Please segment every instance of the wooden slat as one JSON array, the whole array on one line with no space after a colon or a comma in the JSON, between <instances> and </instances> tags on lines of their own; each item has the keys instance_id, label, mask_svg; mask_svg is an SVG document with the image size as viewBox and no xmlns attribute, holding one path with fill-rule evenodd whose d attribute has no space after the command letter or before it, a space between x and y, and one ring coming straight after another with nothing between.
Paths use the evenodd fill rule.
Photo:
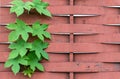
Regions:
<instances>
[{"instance_id":1,"label":"wooden slat","mask_svg":"<svg viewBox=\"0 0 120 79\"><path fill-rule=\"evenodd\" d=\"M101 0L97 1L99 0L92 0L94 1L89 0L85 1L77 0L75 1L75 5L79 5L88 6L103 6L110 5L108 6L113 5L119 5L120 4L119 0L111 0L107 1L109 0L103 0L105 1ZM61 0L57 1L53 0L42 0L47 2L51 4L49 5L68 5L68 1L66 0ZM10 4L11 0L0 0L2 6L3 5ZM30 0L23 0L26 1L32 1Z\"/></svg>"},{"instance_id":2,"label":"wooden slat","mask_svg":"<svg viewBox=\"0 0 120 79\"><path fill-rule=\"evenodd\" d=\"M118 24L120 19L120 16L118 15L113 15L109 16L108 14L106 15L105 15L94 17L86 17L82 18L78 17L75 18L75 23L78 24L82 24L80 23L85 24Z\"/></svg>"},{"instance_id":3,"label":"wooden slat","mask_svg":"<svg viewBox=\"0 0 120 79\"><path fill-rule=\"evenodd\" d=\"M68 75L67 73L46 73L48 72L44 73L36 72L32 77L31 79L41 79L39 78L46 79L52 79L50 78L55 79L65 79L69 76ZM0 77L3 79L30 79L27 77L23 76L23 74L21 73L16 75L16 76L11 72L0 72Z\"/></svg>"},{"instance_id":4,"label":"wooden slat","mask_svg":"<svg viewBox=\"0 0 120 79\"><path fill-rule=\"evenodd\" d=\"M48 30L49 32L54 33L63 33L61 32L66 33L81 33L79 32L83 33L81 32L86 33L119 33L119 27L115 26L108 26L100 25L86 24L51 24L50 26L49 24ZM0 26L0 33L4 32L8 32L8 31L4 26ZM2 23L1 25L3 25Z\"/></svg>"},{"instance_id":5,"label":"wooden slat","mask_svg":"<svg viewBox=\"0 0 120 79\"><path fill-rule=\"evenodd\" d=\"M108 43L108 44L112 44L113 41L113 44L115 43L115 44L117 44L117 42L120 42L120 34L119 33L106 33L106 34L98 34L98 35L85 35L85 36L80 36L80 35L79 36L75 36L75 41L76 43L106 43L107 44ZM111 42L111 43L110 43ZM115 42L116 42L116 43Z\"/></svg>"},{"instance_id":6,"label":"wooden slat","mask_svg":"<svg viewBox=\"0 0 120 79\"><path fill-rule=\"evenodd\" d=\"M100 52L102 53L94 54L75 54L75 61L80 62L118 62L119 64L120 60L120 56L119 58L120 54L119 52ZM86 60L86 58L87 58L87 59Z\"/></svg>"},{"instance_id":7,"label":"wooden slat","mask_svg":"<svg viewBox=\"0 0 120 79\"><path fill-rule=\"evenodd\" d=\"M43 63L43 64L45 68L46 72L102 72L115 71L119 71L120 69L119 65L120 66L119 64L114 64L104 63L106 64L102 63L87 63L83 62L85 63L81 62L83 63L79 62L63 62L57 63L59 62L55 63ZM4 68L4 64L2 63L1 62L0 68L0 72L3 72L12 71L9 69Z\"/></svg>"},{"instance_id":8,"label":"wooden slat","mask_svg":"<svg viewBox=\"0 0 120 79\"><path fill-rule=\"evenodd\" d=\"M48 8L51 13L54 14L103 14L104 10L103 12L104 9L100 7L94 7L80 6L49 6ZM3 8L0 10L5 12L6 10L7 9ZM8 7L8 5L3 5L0 7ZM6 13L8 14L9 13L8 10L9 12L8 8ZM89 13L88 11L89 9ZM3 13L3 12L2 11L2 13ZM4 15L5 15L5 14L4 13Z\"/></svg>"},{"instance_id":9,"label":"wooden slat","mask_svg":"<svg viewBox=\"0 0 120 79\"><path fill-rule=\"evenodd\" d=\"M110 5L108 6L113 5L119 5L120 3L120 1L118 0L108 0L110 1L106 0L91 0L93 1L89 0L85 1L80 0L76 0L75 3L77 5L91 6L103 6Z\"/></svg>"},{"instance_id":10,"label":"wooden slat","mask_svg":"<svg viewBox=\"0 0 120 79\"><path fill-rule=\"evenodd\" d=\"M104 16L89 17L83 17L85 18L81 17L76 17L75 19L75 23L78 24L118 24L120 19L120 15L110 15L112 16L106 15L102 15ZM34 14L36 15L30 14L32 15L28 15L27 13L25 14L19 17L21 18L18 19L21 19L28 23L32 23L36 21L34 20L42 21L40 22L44 23L47 22L45 23L56 24L69 24L69 20L68 22L69 17L53 17L52 19L43 17L36 13ZM0 18L5 18L1 20L2 25L3 24L7 24L11 22L14 22L16 17L16 15L12 14L11 15L7 12L5 12L9 10L7 10L2 12L1 12L0 16L2 17ZM30 18L33 17L34 17L34 19ZM27 18L24 18L25 17Z\"/></svg>"},{"instance_id":11,"label":"wooden slat","mask_svg":"<svg viewBox=\"0 0 120 79\"><path fill-rule=\"evenodd\" d=\"M83 62L81 61L90 62L120 62L120 57L119 59L120 53L118 52L106 52L96 53L90 52L86 53L82 52L74 52L76 53L73 52L75 56L74 60L77 61ZM61 62L62 61L63 62L68 61L69 58L65 58L69 56L67 55L71 52L58 52L52 53L50 52L48 53L50 57L49 61L52 62ZM0 62L5 62L7 60L9 53L10 52L0 52L0 56L1 54L0 58Z\"/></svg>"},{"instance_id":12,"label":"wooden slat","mask_svg":"<svg viewBox=\"0 0 120 79\"><path fill-rule=\"evenodd\" d=\"M80 78L85 79L97 79L95 78L100 79L120 79L120 75L119 77L120 72L103 72L105 73L101 72L103 73L76 73L75 78L76 79L82 79Z\"/></svg>"},{"instance_id":13,"label":"wooden slat","mask_svg":"<svg viewBox=\"0 0 120 79\"><path fill-rule=\"evenodd\" d=\"M102 47L102 45L98 44L94 44L90 43L92 44L88 43L76 43L72 44L66 43L50 43L50 44L46 51L49 52L100 52ZM0 51L2 52L6 51L9 51L8 46L9 45L2 45L1 43L0 48L1 48ZM86 51L86 49L87 49L87 50Z\"/></svg>"},{"instance_id":14,"label":"wooden slat","mask_svg":"<svg viewBox=\"0 0 120 79\"><path fill-rule=\"evenodd\" d=\"M69 60L68 56L69 58L68 53L69 52L63 52L65 53L61 52L57 52L53 53L52 52L48 52L49 56L49 61L47 62L67 62ZM9 57L9 52L0 52L0 56L1 54L0 58L0 62L4 62L7 61L8 55Z\"/></svg>"},{"instance_id":15,"label":"wooden slat","mask_svg":"<svg viewBox=\"0 0 120 79\"><path fill-rule=\"evenodd\" d=\"M44 0L42 1L47 2L51 5L68 5L68 1L66 0L61 0L57 1L53 0ZM13 0L0 0L1 4L1 5L5 5L10 4L10 2ZM26 2L27 1L33 1L31 0L22 0Z\"/></svg>"},{"instance_id":16,"label":"wooden slat","mask_svg":"<svg viewBox=\"0 0 120 79\"><path fill-rule=\"evenodd\" d=\"M45 50L48 52L115 52L119 51L119 45L113 45L101 44L97 44L93 43L95 44L91 43L76 43L72 44L66 43L50 43L49 47ZM11 51L8 49L8 45L6 45L0 44L0 49L1 47L0 52L4 52ZM113 49L110 49L111 48Z\"/></svg>"}]
</instances>

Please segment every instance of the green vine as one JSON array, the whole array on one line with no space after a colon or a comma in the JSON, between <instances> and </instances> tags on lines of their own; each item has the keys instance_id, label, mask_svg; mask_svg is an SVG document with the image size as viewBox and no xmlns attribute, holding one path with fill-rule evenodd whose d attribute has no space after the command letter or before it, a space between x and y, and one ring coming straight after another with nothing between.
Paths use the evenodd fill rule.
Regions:
<instances>
[{"instance_id":1,"label":"green vine","mask_svg":"<svg viewBox=\"0 0 120 79\"><path fill-rule=\"evenodd\" d=\"M9 55L8 59L5 63L5 66L6 68L11 67L11 69L15 75L21 71L23 72L23 74L29 77L33 76L32 75L35 71L37 68L40 71L44 71L44 69L43 65L39 62L44 59L48 60L50 58L45 50L47 48L48 48L49 43L44 41L47 37L47 39L51 39L51 35L50 33L46 31L48 27L48 24L41 24L40 22L36 22L31 25L33 26L30 26L23 21L19 19L17 19L15 23L10 23L6 28L10 30L11 30L10 35L9 33L8 39L10 42L9 49L10 47L11 51ZM46 3L41 0L34 0L31 2L29 2L29 1L25 3L21 0L13 0L11 3L14 5L10 8L10 12L12 13L15 12L18 17L24 13L24 9L30 11L32 9L36 9L38 13L43 14L47 16L51 17L51 16L50 12L46 9L48 5L48 3ZM29 41L30 38L33 38L33 37L37 37L38 38L32 41ZM31 34L33 36L31 37L30 36Z\"/></svg>"}]
</instances>

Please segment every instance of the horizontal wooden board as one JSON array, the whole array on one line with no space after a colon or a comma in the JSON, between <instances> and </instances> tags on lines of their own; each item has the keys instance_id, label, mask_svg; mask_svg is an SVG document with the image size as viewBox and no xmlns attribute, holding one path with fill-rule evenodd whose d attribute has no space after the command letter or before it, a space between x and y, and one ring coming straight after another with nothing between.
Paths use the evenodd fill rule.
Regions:
<instances>
[{"instance_id":1,"label":"horizontal wooden board","mask_svg":"<svg viewBox=\"0 0 120 79\"><path fill-rule=\"evenodd\" d=\"M77 43L106 43L107 45L107 43L111 44L109 43L113 44L117 44L117 41L119 45L120 44L120 40L119 37L120 39L120 34L119 33L115 33L103 34L96 34L92 33L94 34L90 33L90 34L87 32L83 32L83 34L81 33L75 33L74 38L74 42ZM59 33L54 33L50 36L52 36L52 40L46 40L49 41L51 43L69 43L70 39L69 41L70 35L70 34L69 32L67 36L66 33L67 32L57 32ZM0 33L0 39L1 37L0 42L0 43L4 42L8 42L8 33ZM35 39L35 37L33 38L30 40Z\"/></svg>"},{"instance_id":2,"label":"horizontal wooden board","mask_svg":"<svg viewBox=\"0 0 120 79\"><path fill-rule=\"evenodd\" d=\"M108 0L110 1L106 0L98 0L100 1L96 0L92 0L94 1L88 0L75 0L75 5L89 6L105 6L109 5L107 6L114 5L119 5L120 4L119 0ZM42 0L47 2L51 5L68 5L69 3L69 1L67 0L61 0L57 1L53 0ZM11 4L9 3L13 0L0 0L0 1L2 5ZM33 1L31 0L23 0L26 1Z\"/></svg>"},{"instance_id":3,"label":"horizontal wooden board","mask_svg":"<svg viewBox=\"0 0 120 79\"><path fill-rule=\"evenodd\" d=\"M80 6L49 6L48 9L53 15L56 14L103 14L104 12L104 8L100 7L94 7ZM2 15L4 13L5 13L4 16L5 15L9 13L9 8L1 8L1 11L4 11L0 14ZM7 5L3 5L0 7L10 7ZM89 13L88 11L89 9Z\"/></svg>"},{"instance_id":4,"label":"horizontal wooden board","mask_svg":"<svg viewBox=\"0 0 120 79\"><path fill-rule=\"evenodd\" d=\"M48 52L115 52L120 51L119 49L119 45L113 45L105 44L101 44L93 43L95 44L91 43L76 43L72 44L68 43L50 43L49 47L45 50ZM0 52L4 52L11 51L8 49L8 45L6 44L0 44L0 49L1 47ZM110 49L111 48L113 49Z\"/></svg>"},{"instance_id":5,"label":"horizontal wooden board","mask_svg":"<svg viewBox=\"0 0 120 79\"><path fill-rule=\"evenodd\" d=\"M75 54L74 58L76 62L118 62L119 64L120 60L120 56L119 58L120 54L119 52L100 52L102 53L92 54Z\"/></svg>"},{"instance_id":6,"label":"horizontal wooden board","mask_svg":"<svg viewBox=\"0 0 120 79\"><path fill-rule=\"evenodd\" d=\"M27 23L30 24L28 23L33 23L37 21L40 21L41 23L54 24L69 24L69 17L54 17L50 18L42 16L41 16L38 14L34 15L36 16L32 15L25 14L22 16L18 18L22 20L23 20ZM6 24L15 22L16 18L17 17L13 14L6 16L2 15L0 15L1 17L0 20L0 21L2 24ZM3 19L1 19L1 18L5 18ZM27 18L24 18L25 17ZM33 18L34 18L34 19L33 20Z\"/></svg>"},{"instance_id":7,"label":"horizontal wooden board","mask_svg":"<svg viewBox=\"0 0 120 79\"><path fill-rule=\"evenodd\" d=\"M94 16L88 17L75 17L74 22L76 24L118 24L120 19L120 16L118 15L110 15L112 16L106 15L102 15L104 16L96 16L92 17ZM19 17L21 18L18 19L21 19L28 23L32 23L36 21L34 20L37 20L41 22L42 23L46 23L44 22L51 24L69 24L70 22L69 17L64 17L66 16L61 17L63 16L59 17L55 16L56 17L50 18L45 17L38 15L40 14L35 14L34 16L33 12L31 15L25 14ZM0 20L2 24L7 24L12 22L16 22L15 21L16 16L14 14L10 14L6 12L6 13L2 13L4 12L6 11L3 11L3 12L2 11L0 15L2 19L3 18L5 19ZM9 10L5 10L7 11ZM24 18L25 17L27 18ZM32 19L33 18L35 19Z\"/></svg>"},{"instance_id":8,"label":"horizontal wooden board","mask_svg":"<svg viewBox=\"0 0 120 79\"><path fill-rule=\"evenodd\" d=\"M80 17L76 17L74 22L76 23L74 24L119 24L120 16L118 15L110 15L112 16L106 15L101 15L103 16L90 17L82 17L84 18Z\"/></svg>"},{"instance_id":9,"label":"horizontal wooden board","mask_svg":"<svg viewBox=\"0 0 120 79\"><path fill-rule=\"evenodd\" d=\"M94 44L90 43L92 44L88 43L76 43L72 44L68 43L50 43L49 47L46 49L46 51L51 52L101 52L102 51L102 47L104 47L100 44ZM8 49L8 45L3 44L5 45L0 44L0 49L1 47L0 52L9 51L11 51Z\"/></svg>"},{"instance_id":10,"label":"horizontal wooden board","mask_svg":"<svg viewBox=\"0 0 120 79\"><path fill-rule=\"evenodd\" d=\"M119 59L120 53L118 52L104 52L96 53L90 52L86 53L82 52L75 52L74 55L74 61L79 62L118 62L119 64L120 61L120 57ZM64 62L69 61L69 52L59 52L51 53L53 52L48 52L50 59L49 57L49 62ZM9 52L0 52L1 57L0 58L0 62L5 62L7 59L9 55Z\"/></svg>"},{"instance_id":11,"label":"horizontal wooden board","mask_svg":"<svg viewBox=\"0 0 120 79\"><path fill-rule=\"evenodd\" d=\"M51 36L52 40L46 39L47 42L54 43L54 42L59 43L69 43L69 35L61 35L51 34ZM8 33L4 32L6 33L0 33L0 43L4 42L8 42L8 37L9 33L7 32ZM31 37L30 35L30 39L28 39L28 40L32 41L36 39L38 37Z\"/></svg>"},{"instance_id":12,"label":"horizontal wooden board","mask_svg":"<svg viewBox=\"0 0 120 79\"><path fill-rule=\"evenodd\" d=\"M120 27L118 26L106 26L102 25L88 24L51 24L50 26L49 24L48 31L54 34L55 33L106 33L104 34L109 33L119 33L119 29ZM9 32L9 30L4 27L7 25L0 23L1 24L0 29L0 33ZM30 26L32 24L31 22Z\"/></svg>"},{"instance_id":13,"label":"horizontal wooden board","mask_svg":"<svg viewBox=\"0 0 120 79\"><path fill-rule=\"evenodd\" d=\"M42 79L40 78L45 79L52 79L50 78L55 79L64 79L68 78L69 74L68 76L68 73L49 73L47 72L43 73L37 72L34 74L33 75L31 79ZM11 72L0 72L0 77L3 79L30 79L27 77L23 76L23 74L21 73L16 75L16 76Z\"/></svg>"},{"instance_id":14,"label":"horizontal wooden board","mask_svg":"<svg viewBox=\"0 0 120 79\"><path fill-rule=\"evenodd\" d=\"M78 35L75 36L75 42L78 43L107 43L111 42L111 45L113 41L113 43L116 42L120 42L120 33L110 33L104 34L106 33L102 34L92 35L87 35L83 36L82 34L82 36Z\"/></svg>"},{"instance_id":15,"label":"horizontal wooden board","mask_svg":"<svg viewBox=\"0 0 120 79\"><path fill-rule=\"evenodd\" d=\"M93 1L89 0L75 0L75 5L79 5L90 6L106 6L115 5L119 5L120 3L120 1L118 0L91 0Z\"/></svg>"},{"instance_id":16,"label":"horizontal wooden board","mask_svg":"<svg viewBox=\"0 0 120 79\"><path fill-rule=\"evenodd\" d=\"M48 53L49 57L49 61L45 61L46 62L65 62L69 61L69 54L67 52L63 53L59 52L61 53L56 52L58 53L51 53L53 52L49 53L51 52ZM7 61L9 54L9 52L0 52L0 56L1 54L0 58L0 62L4 62ZM44 62L44 61L43 61L43 62Z\"/></svg>"},{"instance_id":17,"label":"horizontal wooden board","mask_svg":"<svg viewBox=\"0 0 120 79\"><path fill-rule=\"evenodd\" d=\"M103 73L76 73L75 75L75 79L82 79L80 78L85 79L97 79L95 78L100 79L120 79L120 75L119 77L120 72L103 72L105 73L101 72Z\"/></svg>"},{"instance_id":18,"label":"horizontal wooden board","mask_svg":"<svg viewBox=\"0 0 120 79\"><path fill-rule=\"evenodd\" d=\"M61 0L57 1L53 0L44 0L42 1L47 2L51 5L59 5L57 6L62 5L68 5L69 4L68 0ZM2 5L4 5L11 4L9 3L13 0L0 0L1 4ZM31 0L22 0L26 2L27 1L33 1Z\"/></svg>"},{"instance_id":19,"label":"horizontal wooden board","mask_svg":"<svg viewBox=\"0 0 120 79\"><path fill-rule=\"evenodd\" d=\"M84 62L62 62L58 63L59 62L55 63L54 63L50 62L52 63L43 63L43 64L45 68L46 72L102 72L115 71L119 71L120 69L119 65L120 66L119 64L114 64L104 63L106 64L102 63L92 63L88 62L90 63ZM0 68L0 72L6 72L11 70L9 69L4 68L4 64L2 63L1 62Z\"/></svg>"}]
</instances>

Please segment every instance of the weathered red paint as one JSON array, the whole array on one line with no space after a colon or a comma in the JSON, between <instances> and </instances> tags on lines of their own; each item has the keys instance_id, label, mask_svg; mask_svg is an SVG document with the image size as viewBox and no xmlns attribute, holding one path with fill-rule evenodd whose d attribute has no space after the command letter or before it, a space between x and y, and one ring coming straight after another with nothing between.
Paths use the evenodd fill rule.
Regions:
<instances>
[{"instance_id":1,"label":"weathered red paint","mask_svg":"<svg viewBox=\"0 0 120 79\"><path fill-rule=\"evenodd\" d=\"M119 45L120 39L120 27L118 26L112 25L114 26L107 26L103 24L111 24L120 23L119 20L120 20L119 9L103 7L106 6L115 6L120 4L120 0L67 0L43 0L50 3L50 5L48 8L52 13L53 15L58 14L56 15L63 14L72 14L69 16L53 16L53 18L52 19L41 16L35 12L31 13L31 15L25 14L19 17L21 19L31 25L36 20L37 20L43 23L47 22L50 26L49 26L48 30L52 35L52 39L49 46L46 50L49 53L50 59L49 61L42 61L42 62L45 67L46 71L43 73L38 72L38 71L33 75L32 79L120 79L120 63L119 65L120 59L120 43ZM28 79L21 74L14 76L10 69L5 69L4 66L4 62L6 61L10 51L8 48L8 44L2 43L4 42L8 42L8 34L10 31L5 28L6 24L10 23L11 22L15 22L16 15L14 14L10 14L9 12L9 8L5 8L6 5L9 5L11 0L0 0L0 3L3 8L0 8L0 77L3 79ZM71 15L75 15L78 14L95 14L100 16L88 17L75 17ZM27 1L29 0L25 0L23 1Z\"/></svg>"}]
</instances>

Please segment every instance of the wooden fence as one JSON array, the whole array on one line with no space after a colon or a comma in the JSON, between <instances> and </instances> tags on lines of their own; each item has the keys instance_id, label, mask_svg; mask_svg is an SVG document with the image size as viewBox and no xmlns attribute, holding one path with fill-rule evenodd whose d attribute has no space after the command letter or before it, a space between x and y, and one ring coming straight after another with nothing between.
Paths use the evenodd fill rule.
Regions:
<instances>
[{"instance_id":1,"label":"wooden fence","mask_svg":"<svg viewBox=\"0 0 120 79\"><path fill-rule=\"evenodd\" d=\"M32 79L120 79L120 26L120 9L119 11L120 5L120 0L43 0L50 3L50 5L48 8L51 12L53 14L53 18L47 18L36 13L32 13L32 11L30 15L25 14L19 17L21 19L30 24L36 21L37 20L43 23L47 22L50 26L48 30L52 35L52 40L48 41L51 43L46 51L49 53L50 59L49 61L43 61L45 68L46 69L44 73L38 72L37 72L33 75ZM16 16L15 14L10 14L9 11L9 5L11 0L0 0L0 79L28 79L20 74L19 74L15 76L13 74L10 70L11 69L5 69L4 66L4 62L6 61L10 51L8 48L8 35L9 31L5 27L8 23L13 22L15 22Z\"/></svg>"}]
</instances>

